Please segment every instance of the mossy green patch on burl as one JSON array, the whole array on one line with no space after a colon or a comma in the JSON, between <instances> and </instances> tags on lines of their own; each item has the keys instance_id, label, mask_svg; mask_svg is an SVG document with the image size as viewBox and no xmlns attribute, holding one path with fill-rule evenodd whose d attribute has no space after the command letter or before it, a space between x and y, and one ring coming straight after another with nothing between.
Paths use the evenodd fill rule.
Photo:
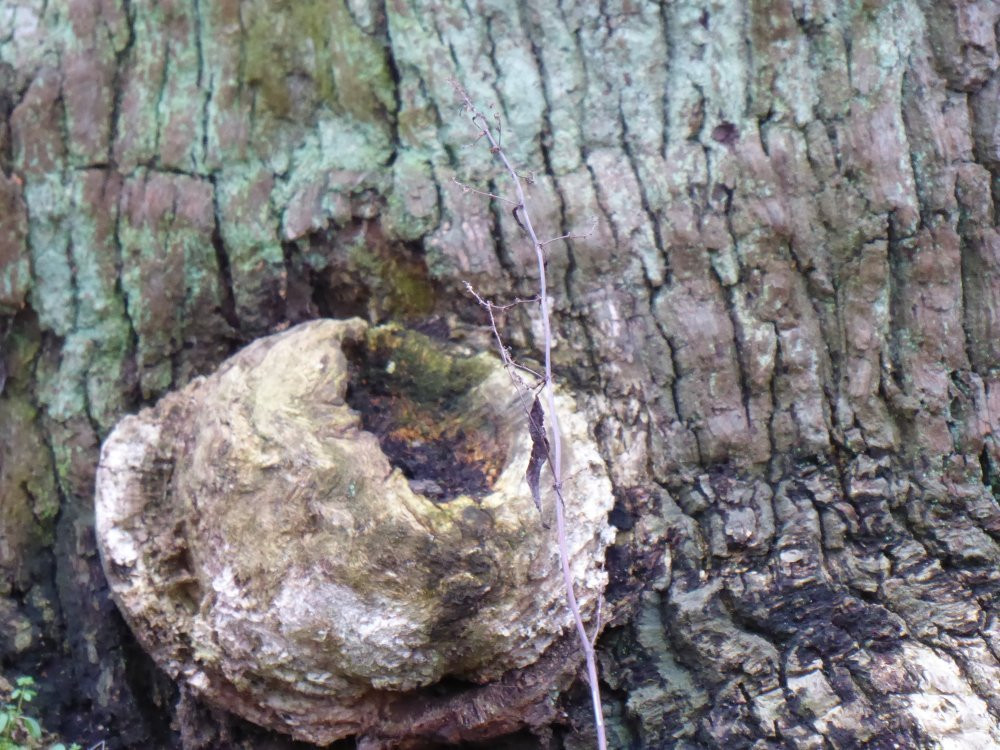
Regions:
<instances>
[{"instance_id":1,"label":"mossy green patch on burl","mask_svg":"<svg viewBox=\"0 0 1000 750\"><path fill-rule=\"evenodd\" d=\"M484 381L496 365L495 358L483 353L474 356L458 357L446 350L442 344L421 333L398 325L390 324L369 329L365 337L365 360L372 377L379 376L392 381L394 388L419 402L434 403L466 393Z\"/></svg>"}]
</instances>

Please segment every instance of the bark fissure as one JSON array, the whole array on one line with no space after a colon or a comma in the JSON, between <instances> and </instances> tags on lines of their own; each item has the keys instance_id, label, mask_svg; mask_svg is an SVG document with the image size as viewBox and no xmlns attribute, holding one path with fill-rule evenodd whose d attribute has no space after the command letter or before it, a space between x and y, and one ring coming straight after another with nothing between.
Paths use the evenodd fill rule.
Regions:
<instances>
[{"instance_id":1,"label":"bark fissure","mask_svg":"<svg viewBox=\"0 0 1000 750\"><path fill-rule=\"evenodd\" d=\"M158 115L155 119L152 147L152 157L147 165L151 167L158 167L160 161L163 118L163 111L164 98L167 94L167 85L169 80L171 64L173 56L171 42L165 42L159 78L156 84L153 109Z\"/></svg>"},{"instance_id":2,"label":"bark fissure","mask_svg":"<svg viewBox=\"0 0 1000 750\"><path fill-rule=\"evenodd\" d=\"M115 51L115 61L110 85L112 90L109 132L106 155L106 159L109 165L116 165L115 156L115 146L118 141L120 125L122 98L124 94L124 73L129 63L133 59L135 39L134 20L132 5L133 0L122 0L124 13L127 24L127 34L126 41L122 48Z\"/></svg>"},{"instance_id":3,"label":"bark fissure","mask_svg":"<svg viewBox=\"0 0 1000 750\"><path fill-rule=\"evenodd\" d=\"M639 190L640 204L643 217L651 229L654 242L654 251L658 250L663 255L666 269L666 278L669 279L669 250L663 239L659 217L651 206L641 171L637 165L631 142L631 136L622 107L621 97L619 95L617 111L622 135L621 142L621 147ZM611 231L615 231L613 224Z\"/></svg>"},{"instance_id":4,"label":"bark fissure","mask_svg":"<svg viewBox=\"0 0 1000 750\"><path fill-rule=\"evenodd\" d=\"M222 297L221 301L222 307L220 312L229 325L237 332L240 328L240 323L236 311L235 296L229 255L220 231L224 220L220 211L218 195L220 190L215 176L209 178L211 188L214 223L211 232L211 241L217 265L217 270L221 287Z\"/></svg>"}]
</instances>

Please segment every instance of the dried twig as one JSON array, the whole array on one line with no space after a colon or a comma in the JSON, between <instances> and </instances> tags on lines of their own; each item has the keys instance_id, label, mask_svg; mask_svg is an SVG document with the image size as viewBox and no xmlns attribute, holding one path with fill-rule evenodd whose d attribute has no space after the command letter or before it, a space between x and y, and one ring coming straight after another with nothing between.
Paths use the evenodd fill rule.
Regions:
<instances>
[{"instance_id":1,"label":"dried twig","mask_svg":"<svg viewBox=\"0 0 1000 750\"><path fill-rule=\"evenodd\" d=\"M599 223L595 217L590 230L582 234L572 233L568 233L550 239L540 243L542 247L544 247L551 243L561 240L570 239L585 239L591 236L596 230Z\"/></svg>"},{"instance_id":2,"label":"dried twig","mask_svg":"<svg viewBox=\"0 0 1000 750\"><path fill-rule=\"evenodd\" d=\"M523 381L516 374L516 367L497 329L493 305L480 297L467 282L467 287L488 313L501 357L511 376L529 420L529 430L533 445L527 480L536 504L540 506L540 495L538 491L538 478L545 460L549 463L556 497L555 508L557 544L568 607L571 612L586 665L599 750L606 750L607 744L594 644L600 625L600 613L593 637L587 633L575 592L569 557L565 518L565 501L563 495L562 438L554 392L551 361L552 335L549 314L546 269L544 246L557 238L544 242L540 241L532 223L521 177L509 160L500 142L499 115L493 112L494 123L474 105L468 94L459 82L452 80L453 85L478 132L477 139L484 137L488 140L491 154L501 161L514 187L517 199L513 211L515 220L530 240L536 256L539 276L539 291L538 298L543 333L544 373L542 381L552 440L547 438L544 428L541 402L537 395L528 408Z\"/></svg>"},{"instance_id":3,"label":"dried twig","mask_svg":"<svg viewBox=\"0 0 1000 750\"><path fill-rule=\"evenodd\" d=\"M516 202L506 197L487 191L480 190L460 181L456 178L452 178L452 182L463 190L464 194L469 192L504 202L510 205L517 206Z\"/></svg>"}]
</instances>

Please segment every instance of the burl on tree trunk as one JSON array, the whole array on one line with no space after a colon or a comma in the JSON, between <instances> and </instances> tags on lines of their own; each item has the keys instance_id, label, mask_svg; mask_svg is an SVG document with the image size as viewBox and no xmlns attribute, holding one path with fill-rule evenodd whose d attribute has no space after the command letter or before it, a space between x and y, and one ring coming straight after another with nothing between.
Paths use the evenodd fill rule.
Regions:
<instances>
[{"instance_id":1,"label":"burl on tree trunk","mask_svg":"<svg viewBox=\"0 0 1000 750\"><path fill-rule=\"evenodd\" d=\"M353 734L364 737L369 748L432 740L486 739L525 726L525 707L536 711L566 684L577 661L562 642L569 624L557 553L546 523L522 485L531 447L508 375L492 356L449 353L444 342L355 320L316 320L259 340L225 362L220 369L120 423L104 443L96 480L96 532L112 594L142 645L162 669L214 705L276 730L322 745ZM578 470L563 488L576 499L567 509L572 530L571 563L581 607L593 614L607 582L603 552L615 533L606 520L613 502L603 462L568 397L562 397L567 446ZM381 404L375 425L365 425L372 400ZM502 680L506 690L476 688ZM358 389L374 392L359 404ZM546 492L546 518L555 502ZM456 681L450 690L440 684L445 677ZM352 345L358 365L347 362Z\"/></svg>"},{"instance_id":2,"label":"burl on tree trunk","mask_svg":"<svg viewBox=\"0 0 1000 750\"><path fill-rule=\"evenodd\" d=\"M251 342L314 318L362 318L486 352L493 346L481 312L462 282L499 304L535 295L534 259L510 210L451 182L502 193L497 172L455 99L451 77L501 117L504 149L527 176L542 239L598 225L589 237L546 246L556 373L572 393L611 484L615 539L607 551L606 627L598 643L610 746L647 748L1000 747L1000 443L1000 232L1000 82L995 1L497 2L333 0L155 3L144 0L6 0L0 9L0 657L5 675L34 674L42 688L36 706L70 739L121 746L272 747L291 742L206 705L144 655L111 601L94 534L95 473L101 445L117 422L178 393ZM593 743L587 693L580 679L525 708L511 747L581 748ZM537 359L540 334L528 302L511 307L499 322L515 354Z\"/></svg>"}]
</instances>

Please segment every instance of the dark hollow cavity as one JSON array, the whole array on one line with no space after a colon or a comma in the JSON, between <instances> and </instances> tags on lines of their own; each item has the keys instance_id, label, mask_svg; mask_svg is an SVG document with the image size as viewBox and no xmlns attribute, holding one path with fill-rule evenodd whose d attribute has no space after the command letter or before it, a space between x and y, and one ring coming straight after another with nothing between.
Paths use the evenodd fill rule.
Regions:
<instances>
[{"instance_id":1,"label":"dark hollow cavity","mask_svg":"<svg viewBox=\"0 0 1000 750\"><path fill-rule=\"evenodd\" d=\"M470 403L469 392L485 377L482 362L447 352L448 345L411 330L380 328L371 330L363 343L345 349L349 363L349 381L346 398L348 405L360 415L362 427L376 436L386 456L408 479L413 490L437 502L444 502L465 494L479 500L490 493L506 459L506 453L488 416L489 412Z\"/></svg>"}]
</instances>

